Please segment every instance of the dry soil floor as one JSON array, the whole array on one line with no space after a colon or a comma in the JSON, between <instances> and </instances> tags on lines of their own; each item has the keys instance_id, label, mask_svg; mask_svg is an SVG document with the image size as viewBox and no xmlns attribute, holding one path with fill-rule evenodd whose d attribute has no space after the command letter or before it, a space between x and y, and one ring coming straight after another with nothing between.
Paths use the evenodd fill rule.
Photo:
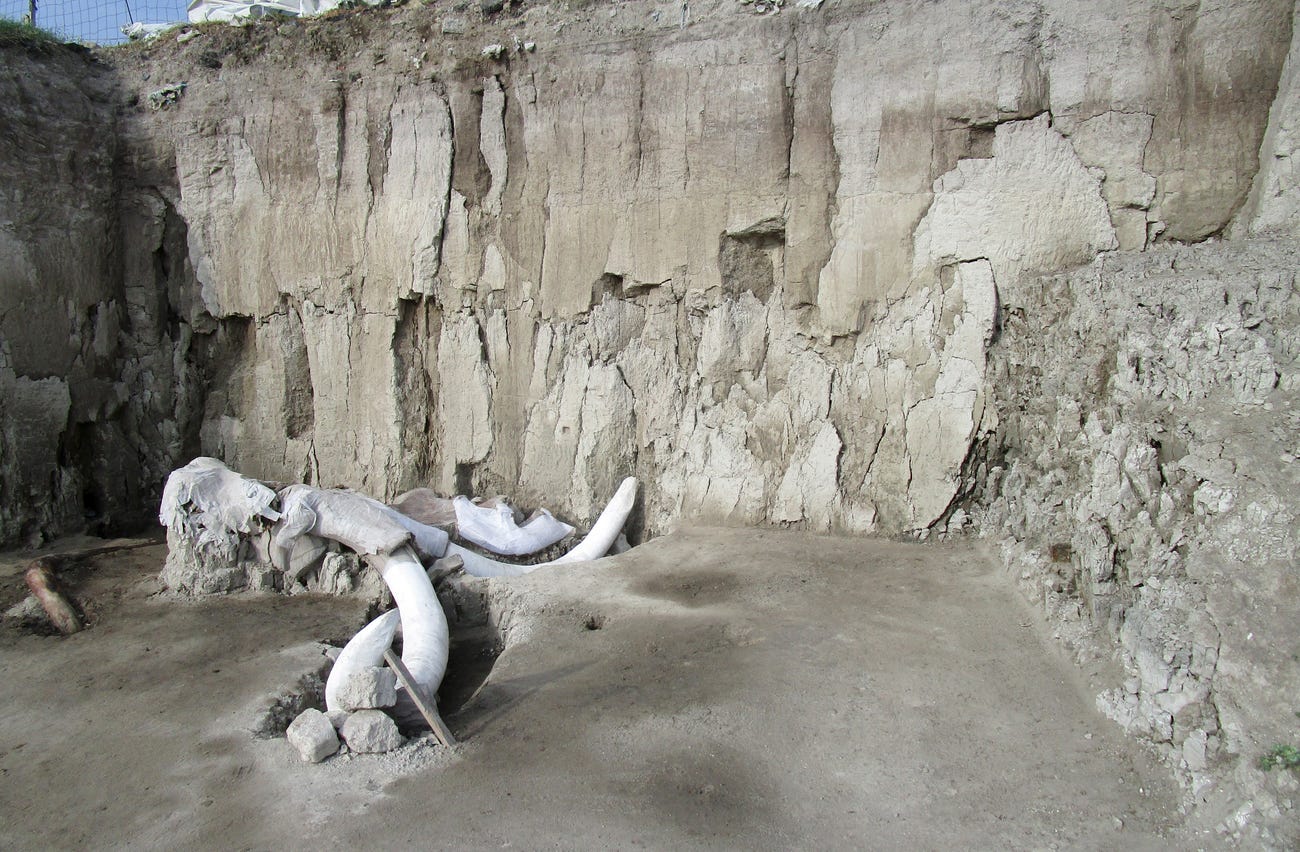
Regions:
<instances>
[{"instance_id":1,"label":"dry soil floor","mask_svg":"<svg viewBox=\"0 0 1300 852\"><path fill-rule=\"evenodd\" d=\"M688 529L610 559L485 584L507 646L480 689L447 720L463 741L451 752L420 740L391 755L337 757L319 765L302 764L283 739L252 736L272 702L322 663L320 640L346 638L365 620L362 601L306 596L241 596L186 603L156 594L163 549L157 545L90 560L73 580L95 617L93 627L68 639L6 626L0 638L0 849L86 848L827 849L1162 849L1206 845L1181 827L1177 792L1167 775L1095 710L1086 676L1058 654L1033 613L975 544L915 545L753 530ZM12 603L17 575L12 561L0 576Z\"/></svg>"}]
</instances>

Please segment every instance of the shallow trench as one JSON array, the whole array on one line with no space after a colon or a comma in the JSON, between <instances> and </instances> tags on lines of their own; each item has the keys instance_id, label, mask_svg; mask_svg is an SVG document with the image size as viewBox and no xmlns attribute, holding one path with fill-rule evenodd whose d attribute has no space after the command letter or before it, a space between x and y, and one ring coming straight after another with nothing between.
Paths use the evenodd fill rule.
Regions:
<instances>
[{"instance_id":1,"label":"shallow trench","mask_svg":"<svg viewBox=\"0 0 1300 852\"><path fill-rule=\"evenodd\" d=\"M447 617L450 635L450 650L446 674L438 690L437 707L454 734L460 735L460 729L474 724L472 714L462 715L460 711L468 704L491 674L497 660L509 642L509 633L493 609L491 588L479 581L464 576L445 580L437 589ZM324 685L333 664L327 655L289 689L272 700L261 721L253 730L254 735L263 738L282 737L290 723L306 709L325 710ZM350 637L324 637L320 643L326 648L341 649ZM427 725L402 728L405 736L421 736L428 733ZM380 613L379 607L371 606L358 628ZM400 631L392 647L399 657L403 648ZM50 631L31 628L36 632L52 635Z\"/></svg>"}]
</instances>

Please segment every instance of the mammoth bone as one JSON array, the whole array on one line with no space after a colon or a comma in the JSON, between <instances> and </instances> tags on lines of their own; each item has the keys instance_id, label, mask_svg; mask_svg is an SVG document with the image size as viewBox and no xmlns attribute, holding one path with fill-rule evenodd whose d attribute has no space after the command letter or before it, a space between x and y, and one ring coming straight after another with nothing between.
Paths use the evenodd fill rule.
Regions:
<instances>
[{"instance_id":1,"label":"mammoth bone","mask_svg":"<svg viewBox=\"0 0 1300 852\"><path fill-rule=\"evenodd\" d=\"M374 499L355 492L292 484L276 493L259 482L230 470L219 460L201 457L170 474L163 496L159 520L173 532L185 535L200 546L214 546L232 553L237 540L271 526L269 556L272 564L296 577L323 552L327 538L352 549L379 572L392 593L397 609L379 616L357 634L341 652L329 676L325 692L327 709L338 709L337 693L351 676L362 668L381 665L400 623L403 636L402 660L416 686L429 698L435 695L446 671L449 638L447 620L420 557L431 560L454 554L461 557L466 573L480 577L517 577L547 566L593 560L608 553L634 505L637 481L626 477L585 538L566 554L552 561L527 566L499 562L452 543L445 531L414 519ZM414 718L414 703L401 689L395 714L400 718Z\"/></svg>"},{"instance_id":2,"label":"mammoth bone","mask_svg":"<svg viewBox=\"0 0 1300 852\"><path fill-rule=\"evenodd\" d=\"M448 631L445 617L425 571L409 547L404 546L388 554L366 557L380 572L392 592L399 612L403 637L402 659L427 697L435 694L445 672L448 650ZM462 558L465 572L478 577L522 576L544 566L594 560L608 552L632 508L636 493L636 478L627 477L583 541L559 559L533 565L517 565L498 562L449 542L442 553L425 553L432 558L454 554ZM373 620L346 645L328 676L325 693L327 709L338 709L336 695L350 677L365 667L381 665L397 625L390 612ZM346 495L365 501L367 511L392 510L370 499L345 492L325 492L305 486L293 486L281 493L286 526L292 525L299 505L312 500L309 492ZM400 689L395 715L405 720L416 717L409 697ZM327 514L340 508L338 499L317 499L313 502ZM336 533L342 525L327 521L322 527L318 510L312 529L331 529ZM396 523L440 532L408 518Z\"/></svg>"},{"instance_id":3,"label":"mammoth bone","mask_svg":"<svg viewBox=\"0 0 1300 852\"><path fill-rule=\"evenodd\" d=\"M445 499L429 488L415 488L397 497L390 505L403 514L419 522L444 529L495 554L514 556L526 556L549 548L574 532L574 527L557 519L546 508L538 508L526 519L500 495L486 499L471 499L463 495Z\"/></svg>"}]
</instances>

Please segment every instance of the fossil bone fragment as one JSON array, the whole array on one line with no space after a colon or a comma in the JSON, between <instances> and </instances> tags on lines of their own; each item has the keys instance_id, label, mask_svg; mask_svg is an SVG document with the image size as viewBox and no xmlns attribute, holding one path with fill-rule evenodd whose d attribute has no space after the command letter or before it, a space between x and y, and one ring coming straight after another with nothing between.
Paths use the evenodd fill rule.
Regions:
<instances>
[{"instance_id":1,"label":"fossil bone fragment","mask_svg":"<svg viewBox=\"0 0 1300 852\"><path fill-rule=\"evenodd\" d=\"M305 534L332 539L356 551L379 571L392 593L402 625L404 643L402 659L421 688L429 695L435 694L445 672L448 653L448 628L445 616L425 570L410 543L415 536L400 520L400 514L375 500L353 492L323 489L295 484L280 491L283 519L274 532L271 549L273 558L286 565L296 539ZM357 640L349 643L331 673L326 693L328 710L341 709L336 705L338 688L359 667L380 665L387 646L367 636L364 650L351 648ZM383 637L382 630L376 629L375 637ZM360 666L350 665L355 658Z\"/></svg>"},{"instance_id":2,"label":"fossil bone fragment","mask_svg":"<svg viewBox=\"0 0 1300 852\"><path fill-rule=\"evenodd\" d=\"M33 561L25 573L25 581L29 589L39 602L54 626L65 635L79 632L83 627L80 617L65 595L61 592L53 566L48 559L38 559Z\"/></svg>"},{"instance_id":3,"label":"fossil bone fragment","mask_svg":"<svg viewBox=\"0 0 1300 852\"><path fill-rule=\"evenodd\" d=\"M279 511L271 508L276 496L267 486L235 473L216 460L201 458L174 472L168 480L159 514L165 525L200 541L210 535L223 542L260 531L265 521L276 521L268 549L271 562L285 571L302 562L299 542L307 542L309 554L318 551L321 540L331 539L357 552L383 576L398 608L372 621L346 645L335 664L326 686L327 708L338 710L338 689L359 668L381 665L400 620L403 636L402 662L416 687L425 696L435 695L445 673L449 647L447 619L420 558L460 557L468 573L479 576L518 576L548 565L596 559L608 552L635 503L636 478L626 478L585 539L562 558L537 565L515 565L497 562L450 543L444 530L421 523L369 497L354 492L294 484L279 491ZM402 689L394 716L410 718L415 706Z\"/></svg>"},{"instance_id":4,"label":"fossil bone fragment","mask_svg":"<svg viewBox=\"0 0 1300 852\"><path fill-rule=\"evenodd\" d=\"M402 658L426 696L434 696L445 671L448 642L445 616L424 570L408 546L388 556L366 557L383 573L400 611L404 642ZM637 479L628 476L622 483L586 538L565 556L553 561L534 565L519 565L497 562L451 543L446 548L447 557L460 556L467 573L482 577L520 576L545 566L591 560L604 555L612 546L635 502ZM339 686L361 668L382 665L384 652L391 643L398 622L390 611L378 617L352 638L343 650L330 673L326 687L327 708L335 710ZM401 690L395 714L402 718L415 718L410 697ZM420 631L413 649L404 601L412 601L415 628ZM285 514L289 515L292 507L285 503ZM410 558L400 555L402 551L410 554Z\"/></svg>"},{"instance_id":5,"label":"fossil bone fragment","mask_svg":"<svg viewBox=\"0 0 1300 852\"><path fill-rule=\"evenodd\" d=\"M336 540L362 555L386 553L409 539L420 554L433 560L445 554L449 536L442 530L419 522L376 500L356 492L317 488L305 485L293 485L281 490L281 505L284 521L276 530L272 543L271 554L273 563L282 568L289 564L290 553L295 553L300 536L308 535Z\"/></svg>"},{"instance_id":6,"label":"fossil bone fragment","mask_svg":"<svg viewBox=\"0 0 1300 852\"><path fill-rule=\"evenodd\" d=\"M550 565L590 561L606 555L616 539L633 507L636 498L637 482L636 477L627 477L621 483L614 496L599 517L586 537L570 551L557 559L532 565L522 565L499 562L452 543L447 546L447 555L458 555L463 559L465 572L477 577L501 577L520 576Z\"/></svg>"},{"instance_id":7,"label":"fossil bone fragment","mask_svg":"<svg viewBox=\"0 0 1300 852\"><path fill-rule=\"evenodd\" d=\"M545 509L539 509L527 520L510 506L504 497L473 499L463 496L445 499L429 488L417 488L404 493L393 501L392 508L420 523L446 530L494 553L517 556L535 553L554 544L573 532L573 527L556 519Z\"/></svg>"},{"instance_id":8,"label":"fossil bone fragment","mask_svg":"<svg viewBox=\"0 0 1300 852\"><path fill-rule=\"evenodd\" d=\"M456 523L456 515L453 500L438 495L432 488L415 488L400 495L391 503L392 507L406 516L426 525L437 527L453 533Z\"/></svg>"},{"instance_id":9,"label":"fossil bone fragment","mask_svg":"<svg viewBox=\"0 0 1300 852\"><path fill-rule=\"evenodd\" d=\"M304 534L337 541L363 556L388 553L412 540L412 534L381 504L354 492L318 488L306 485L290 485L280 492L282 519L274 531L271 548L272 561L278 566L287 566L294 542Z\"/></svg>"},{"instance_id":10,"label":"fossil bone fragment","mask_svg":"<svg viewBox=\"0 0 1300 852\"><path fill-rule=\"evenodd\" d=\"M492 505L476 505L463 495L453 498L458 536L497 554L521 556L537 552L558 542L574 531L574 527L555 519L546 509L540 509L522 524L516 523L514 510L501 500Z\"/></svg>"}]
</instances>

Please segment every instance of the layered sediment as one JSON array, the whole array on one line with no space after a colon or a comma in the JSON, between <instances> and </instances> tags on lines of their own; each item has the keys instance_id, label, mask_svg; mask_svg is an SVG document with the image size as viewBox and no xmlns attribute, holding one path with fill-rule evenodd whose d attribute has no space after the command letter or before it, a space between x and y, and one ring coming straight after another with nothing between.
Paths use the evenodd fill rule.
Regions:
<instances>
[{"instance_id":1,"label":"layered sediment","mask_svg":"<svg viewBox=\"0 0 1300 852\"><path fill-rule=\"evenodd\" d=\"M857 533L937 535L974 527L993 540L1078 649L1121 654L1128 676L1105 701L1109 713L1164 747L1197 793L1285 729L1296 677L1243 636L1295 653L1294 445L1296 192L1290 167L1298 93L1290 2L932 2L831 3L762 15L721 0L696 4L527 5L485 16L444 3L228 29L85 57L8 52L0 92L16 120L0 130L0 156L18 177L1 187L0 384L8 401L0 415L0 539L14 541L126 518L160 489L166 471L202 451L258 479L344 485L386 498L414 486L511 496L587 522L625 474L647 483L633 533L654 535L683 519ZM148 95L184 81L173 103Z\"/></svg>"}]
</instances>

